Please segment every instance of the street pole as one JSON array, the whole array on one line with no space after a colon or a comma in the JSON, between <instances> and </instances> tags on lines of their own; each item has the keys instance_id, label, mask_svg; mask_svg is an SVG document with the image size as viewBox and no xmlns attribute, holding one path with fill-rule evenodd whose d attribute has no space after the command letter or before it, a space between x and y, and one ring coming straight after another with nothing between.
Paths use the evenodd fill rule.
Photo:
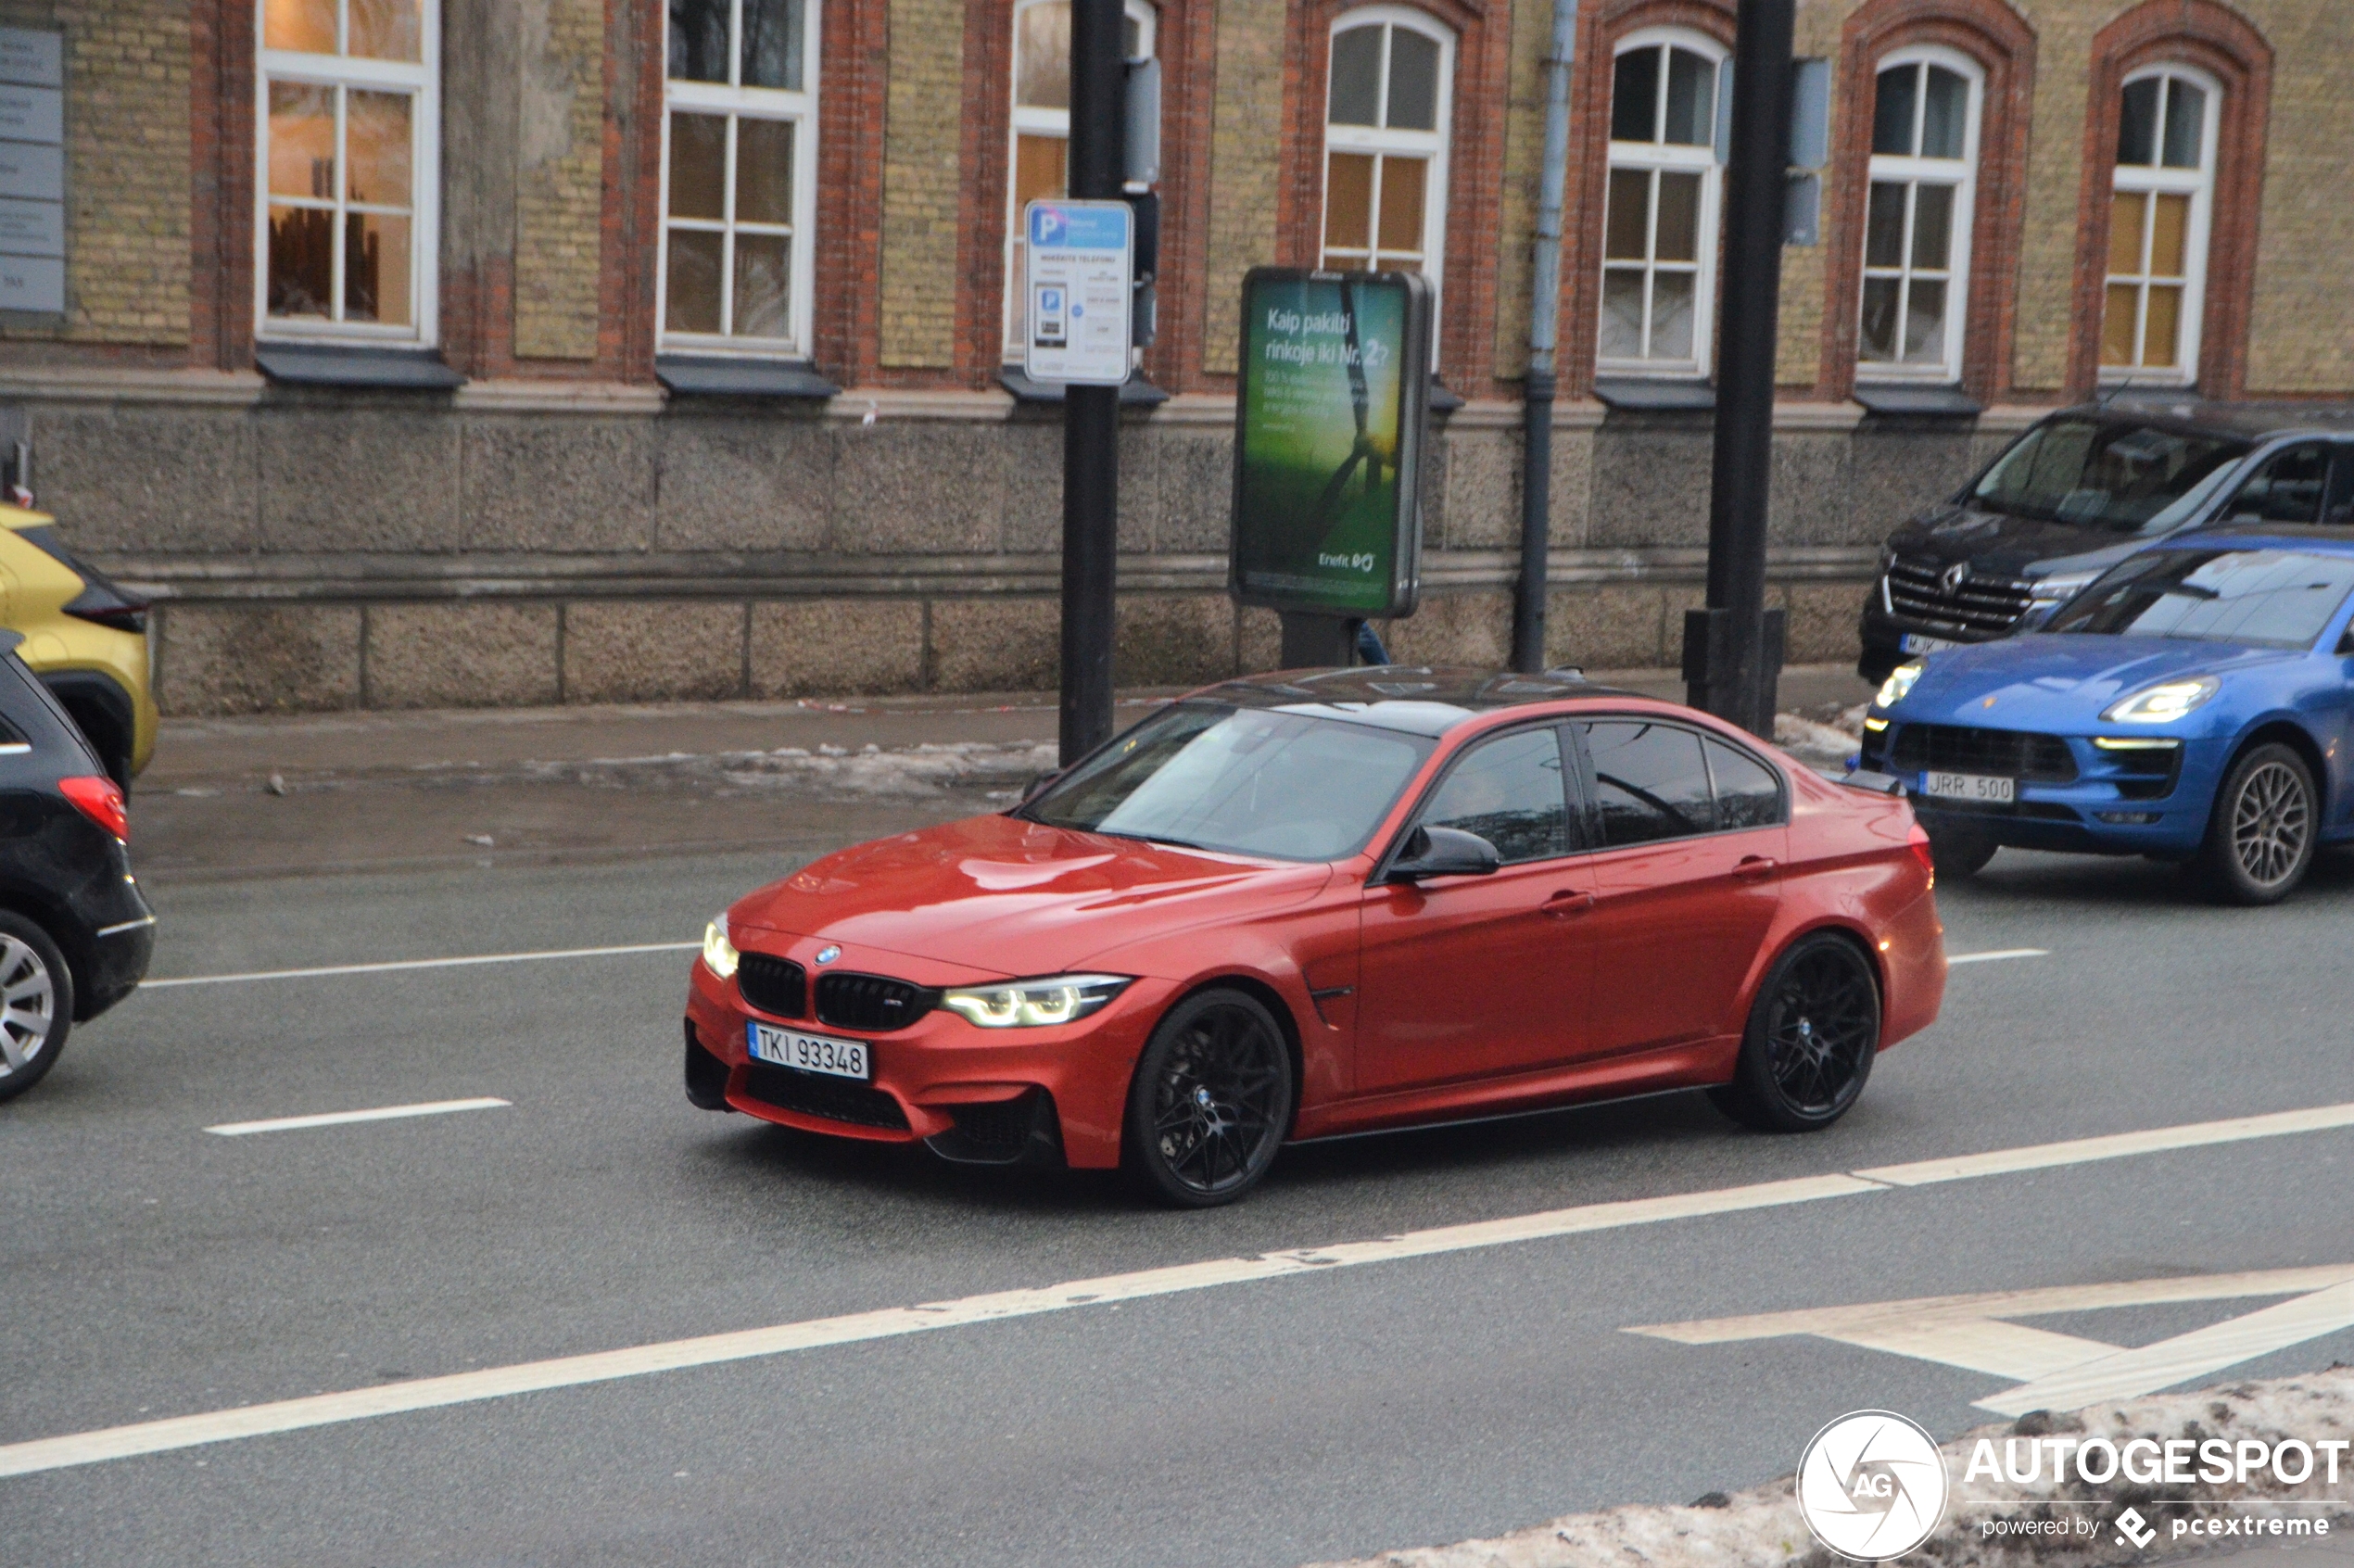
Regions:
<instances>
[{"instance_id":1,"label":"street pole","mask_svg":"<svg viewBox=\"0 0 2354 1568\"><path fill-rule=\"evenodd\" d=\"M1685 672L1691 703L1760 735L1770 735L1778 639L1769 639L1764 601L1779 281L1790 119L1794 0L1740 0L1726 201L1726 263L1721 306L1705 610L1686 616Z\"/></svg>"},{"instance_id":2,"label":"street pole","mask_svg":"<svg viewBox=\"0 0 2354 1568\"><path fill-rule=\"evenodd\" d=\"M1119 386L1069 385L1065 391L1064 512L1060 643L1060 761L1067 765L1110 737L1113 713L1112 662L1116 577ZM1070 97L1068 181L1070 197L1079 200L1118 199L1121 193L1124 83L1121 0L1073 0L1070 38Z\"/></svg>"},{"instance_id":3,"label":"street pole","mask_svg":"<svg viewBox=\"0 0 2354 1568\"><path fill-rule=\"evenodd\" d=\"M1515 597L1512 665L1517 673L1537 674L1546 665L1551 448L1562 228L1567 154L1570 87L1578 0L1554 0L1551 40L1546 62L1548 104L1539 200L1533 253L1533 297L1524 413L1523 505L1520 573Z\"/></svg>"}]
</instances>

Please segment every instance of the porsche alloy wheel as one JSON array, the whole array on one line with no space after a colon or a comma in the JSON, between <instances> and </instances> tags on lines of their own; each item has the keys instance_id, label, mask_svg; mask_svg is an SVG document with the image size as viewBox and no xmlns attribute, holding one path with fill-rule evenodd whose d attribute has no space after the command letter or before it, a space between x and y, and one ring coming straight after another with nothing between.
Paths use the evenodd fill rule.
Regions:
<instances>
[{"instance_id":1,"label":"porsche alloy wheel","mask_svg":"<svg viewBox=\"0 0 2354 1568\"><path fill-rule=\"evenodd\" d=\"M2314 851L2315 793L2311 776L2302 758L2288 746L2270 744L2253 749L2234 765L2218 796L2198 866L2209 891L2222 902L2250 905L2275 903L2297 886L2310 866Z\"/></svg>"},{"instance_id":2,"label":"porsche alloy wheel","mask_svg":"<svg viewBox=\"0 0 2354 1568\"><path fill-rule=\"evenodd\" d=\"M71 978L61 954L42 929L14 913L0 910L0 1101L27 1091L46 1073L65 1043L72 1011Z\"/></svg>"},{"instance_id":3,"label":"porsche alloy wheel","mask_svg":"<svg viewBox=\"0 0 2354 1568\"><path fill-rule=\"evenodd\" d=\"M1221 989L1199 993L1176 1005L1157 1029L1140 1059L1130 1096L1127 1150L1132 1168L1154 1196L1181 1207L1212 1207L1242 1197L1262 1179L1288 1129L1295 1093L1290 1056L1281 1028L1263 1004L1243 992Z\"/></svg>"},{"instance_id":4,"label":"porsche alloy wheel","mask_svg":"<svg viewBox=\"0 0 2354 1568\"><path fill-rule=\"evenodd\" d=\"M1733 1082L1710 1093L1722 1110L1748 1125L1769 1131L1808 1131L1830 1126L1853 1106L1867 1080L1879 1043L1881 1018L1878 980L1871 965L1854 942L1823 933L1802 941L1779 958L1762 988L1749 1020Z\"/></svg>"}]
</instances>

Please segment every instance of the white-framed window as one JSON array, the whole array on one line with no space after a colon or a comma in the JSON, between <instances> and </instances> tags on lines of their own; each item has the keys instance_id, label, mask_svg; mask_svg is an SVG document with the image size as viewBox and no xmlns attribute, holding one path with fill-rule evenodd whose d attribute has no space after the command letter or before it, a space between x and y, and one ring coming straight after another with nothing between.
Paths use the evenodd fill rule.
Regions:
<instances>
[{"instance_id":1,"label":"white-framed window","mask_svg":"<svg viewBox=\"0 0 2354 1568\"><path fill-rule=\"evenodd\" d=\"M1430 282L1436 319L1443 274L1454 40L1452 32L1424 13L1401 6L1370 6L1343 12L1331 26L1320 265L1327 270L1419 272Z\"/></svg>"},{"instance_id":2,"label":"white-framed window","mask_svg":"<svg viewBox=\"0 0 2354 1568\"><path fill-rule=\"evenodd\" d=\"M1614 57L1597 369L1606 373L1703 375L1709 367L1722 171L1715 151L1725 50L1704 35L1681 30L1648 29L1631 33L1619 43Z\"/></svg>"},{"instance_id":3,"label":"white-framed window","mask_svg":"<svg viewBox=\"0 0 2354 1568\"><path fill-rule=\"evenodd\" d=\"M259 334L274 338L309 336L430 344L435 334L438 131L438 0L261 0L258 9L257 130L259 197L256 202L256 318Z\"/></svg>"},{"instance_id":4,"label":"white-framed window","mask_svg":"<svg viewBox=\"0 0 2354 1568\"><path fill-rule=\"evenodd\" d=\"M1068 151L1070 133L1070 0L1021 0L1015 7L1005 287L1005 360L1021 360L1027 335L1026 254L1021 214L1030 200L1055 200L1068 195ZM1122 55L1125 59L1151 58L1157 49L1157 12L1144 0L1129 0L1124 8Z\"/></svg>"},{"instance_id":5,"label":"white-framed window","mask_svg":"<svg viewBox=\"0 0 2354 1568\"><path fill-rule=\"evenodd\" d=\"M2196 379L2214 183L2221 86L2204 73L2172 64L2131 75L2122 85L2102 327L2101 373L2107 379L2187 383Z\"/></svg>"},{"instance_id":6,"label":"white-framed window","mask_svg":"<svg viewBox=\"0 0 2354 1568\"><path fill-rule=\"evenodd\" d=\"M1968 57L1948 48L1922 47L1898 51L1881 61L1877 73L1860 309L1858 377L1873 380L1914 379L1953 383L1961 373L1983 82L1982 70Z\"/></svg>"},{"instance_id":7,"label":"white-framed window","mask_svg":"<svg viewBox=\"0 0 2354 1568\"><path fill-rule=\"evenodd\" d=\"M818 5L816 0L669 0L658 291L662 348L699 352L806 355L812 307L817 127Z\"/></svg>"}]
</instances>

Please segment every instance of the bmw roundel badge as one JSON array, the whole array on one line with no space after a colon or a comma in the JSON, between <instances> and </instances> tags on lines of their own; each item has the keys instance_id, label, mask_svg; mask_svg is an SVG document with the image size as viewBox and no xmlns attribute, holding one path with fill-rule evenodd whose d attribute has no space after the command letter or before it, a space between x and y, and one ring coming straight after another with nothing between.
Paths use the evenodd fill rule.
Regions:
<instances>
[{"instance_id":1,"label":"bmw roundel badge","mask_svg":"<svg viewBox=\"0 0 2354 1568\"><path fill-rule=\"evenodd\" d=\"M837 945L829 945L818 952L815 956L816 963L823 965L831 963L841 955L841 948Z\"/></svg>"}]
</instances>

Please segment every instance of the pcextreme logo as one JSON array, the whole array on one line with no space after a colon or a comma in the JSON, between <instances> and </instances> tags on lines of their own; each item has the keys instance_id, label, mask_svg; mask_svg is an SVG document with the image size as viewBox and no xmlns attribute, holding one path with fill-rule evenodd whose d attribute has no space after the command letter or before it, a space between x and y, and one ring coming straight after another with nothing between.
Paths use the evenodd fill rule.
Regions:
<instances>
[{"instance_id":1,"label":"pcextreme logo","mask_svg":"<svg viewBox=\"0 0 2354 1568\"><path fill-rule=\"evenodd\" d=\"M1944 1459L1933 1438L1914 1421L1885 1410L1864 1410L1844 1415L1821 1429L1807 1445L1796 1475L1796 1495L1802 1514L1815 1537L1833 1553L1858 1561L1889 1561L1919 1547L1942 1520L1947 1504L1949 1479Z\"/></svg>"}]
</instances>

